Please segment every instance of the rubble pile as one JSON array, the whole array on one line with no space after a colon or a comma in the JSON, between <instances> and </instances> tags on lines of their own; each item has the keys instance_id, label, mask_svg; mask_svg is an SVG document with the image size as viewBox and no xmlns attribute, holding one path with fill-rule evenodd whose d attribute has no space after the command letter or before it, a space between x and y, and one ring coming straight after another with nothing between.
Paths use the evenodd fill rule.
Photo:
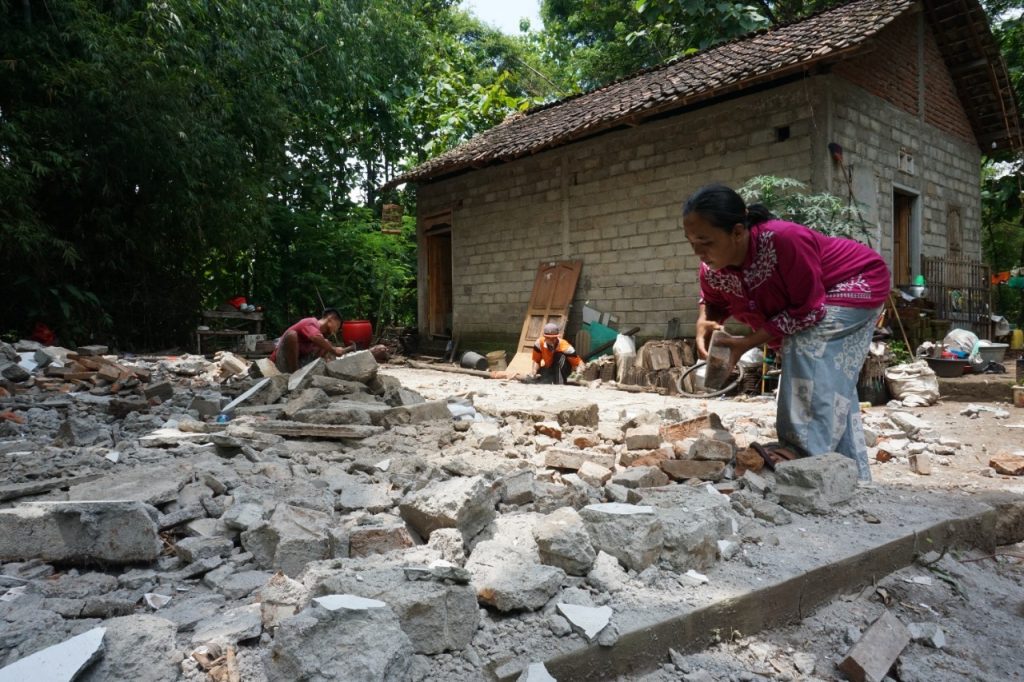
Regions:
<instances>
[{"instance_id":1,"label":"rubble pile","mask_svg":"<svg viewBox=\"0 0 1024 682\"><path fill-rule=\"evenodd\" d=\"M382 373L370 352L357 352L283 376L226 354L212 363L198 357L129 359L83 355L80 349L59 361L120 368L129 373L49 383L38 367L10 385L13 394L0 402L17 419L1 421L0 462L5 479L0 498L0 674L34 655L85 671L77 679L191 680L402 679L475 679L504 674L570 646L615 646L620 631L617 616L630 606L630 587L666 590L666 602L690 600L719 561L744 561L746 543L762 541L764 528L791 523L796 515L826 513L855 494L852 463L836 454L778 465L774 473L745 458L749 442L771 434L769 425L741 416L724 421L702 411L634 415L619 424L599 423L596 404L559 404L484 416L466 395L431 402ZM536 647L508 647L509 634L535 629ZM122 409L128 391L135 409Z\"/></svg>"}]
</instances>

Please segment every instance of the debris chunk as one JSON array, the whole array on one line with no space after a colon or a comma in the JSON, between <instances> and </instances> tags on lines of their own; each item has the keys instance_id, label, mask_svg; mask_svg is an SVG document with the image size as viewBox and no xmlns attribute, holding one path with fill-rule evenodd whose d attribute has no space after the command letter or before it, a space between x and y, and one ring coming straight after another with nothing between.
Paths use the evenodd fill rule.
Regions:
<instances>
[{"instance_id":1,"label":"debris chunk","mask_svg":"<svg viewBox=\"0 0 1024 682\"><path fill-rule=\"evenodd\" d=\"M881 682L886 676L893 664L910 641L911 636L907 627L887 609L868 629L853 646L839 666L852 682Z\"/></svg>"},{"instance_id":2,"label":"debris chunk","mask_svg":"<svg viewBox=\"0 0 1024 682\"><path fill-rule=\"evenodd\" d=\"M103 654L103 640L106 628L98 627L20 659L0 670L0 682L21 682L25 680L35 680L39 682L70 682L78 677L79 673Z\"/></svg>"}]
</instances>

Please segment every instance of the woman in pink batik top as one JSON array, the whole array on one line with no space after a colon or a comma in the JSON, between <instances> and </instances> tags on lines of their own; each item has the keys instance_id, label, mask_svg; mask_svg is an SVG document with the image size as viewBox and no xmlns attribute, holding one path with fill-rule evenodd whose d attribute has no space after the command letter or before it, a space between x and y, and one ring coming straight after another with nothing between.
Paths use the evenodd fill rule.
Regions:
<instances>
[{"instance_id":1,"label":"woman in pink batik top","mask_svg":"<svg viewBox=\"0 0 1024 682\"><path fill-rule=\"evenodd\" d=\"M724 341L734 365L746 350L766 344L781 349L782 371L778 390L776 427L780 443L757 447L768 465L797 456L837 452L856 461L860 480L870 480L856 385L875 325L890 289L890 273L882 257L870 247L846 238L829 237L798 224L775 219L762 204L748 206L735 191L722 185L708 185L695 192L683 206L684 234L701 261L699 276L701 295L696 331L698 354L706 358L708 337L730 317L751 327L751 334Z\"/></svg>"}]
</instances>

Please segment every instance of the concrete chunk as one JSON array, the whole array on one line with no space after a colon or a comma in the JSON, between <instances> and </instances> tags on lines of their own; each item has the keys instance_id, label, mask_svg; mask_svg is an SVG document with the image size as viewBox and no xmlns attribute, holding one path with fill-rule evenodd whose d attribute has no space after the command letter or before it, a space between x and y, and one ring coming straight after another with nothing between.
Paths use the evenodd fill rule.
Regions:
<instances>
[{"instance_id":1,"label":"concrete chunk","mask_svg":"<svg viewBox=\"0 0 1024 682\"><path fill-rule=\"evenodd\" d=\"M565 576L563 570L554 566L540 565L510 547L503 541L492 541L479 542L465 565L472 576L472 584L476 591L478 600L503 612L540 609L559 591Z\"/></svg>"},{"instance_id":2,"label":"concrete chunk","mask_svg":"<svg viewBox=\"0 0 1024 682\"><path fill-rule=\"evenodd\" d=\"M228 644L233 645L239 642L259 637L262 631L262 621L260 604L247 604L217 614L197 624L192 639L193 644Z\"/></svg>"},{"instance_id":3,"label":"concrete chunk","mask_svg":"<svg viewBox=\"0 0 1024 682\"><path fill-rule=\"evenodd\" d=\"M631 489L657 487L665 485L669 482L668 476L660 469L656 467L646 466L633 466L613 476L611 480L615 484Z\"/></svg>"},{"instance_id":4,"label":"concrete chunk","mask_svg":"<svg viewBox=\"0 0 1024 682\"><path fill-rule=\"evenodd\" d=\"M449 420L453 417L445 400L437 400L391 408L379 418L379 422L385 426L392 427L397 425L412 424L440 420ZM373 415L375 424L378 420L377 415Z\"/></svg>"},{"instance_id":5,"label":"concrete chunk","mask_svg":"<svg viewBox=\"0 0 1024 682\"><path fill-rule=\"evenodd\" d=\"M288 378L287 388L288 392L293 392L303 390L310 387L314 376L323 375L326 371L326 365L322 358L316 358L311 362L301 367L295 372L291 374Z\"/></svg>"},{"instance_id":6,"label":"concrete chunk","mask_svg":"<svg viewBox=\"0 0 1024 682\"><path fill-rule=\"evenodd\" d=\"M373 355L368 351L359 351L350 353L326 363L326 372L328 376L348 381L354 381L366 384L373 380L377 375L379 365Z\"/></svg>"},{"instance_id":7,"label":"concrete chunk","mask_svg":"<svg viewBox=\"0 0 1024 682\"><path fill-rule=\"evenodd\" d=\"M416 546L417 542L409 531L404 522L396 520L396 522L379 525L356 526L350 530L348 540L350 557L363 557L378 554L384 554L392 551Z\"/></svg>"},{"instance_id":8,"label":"concrete chunk","mask_svg":"<svg viewBox=\"0 0 1024 682\"><path fill-rule=\"evenodd\" d=\"M577 471L587 462L592 462L598 465L609 469L614 467L614 456L607 454L590 451L577 450L566 448L548 448L544 453L546 467Z\"/></svg>"},{"instance_id":9,"label":"concrete chunk","mask_svg":"<svg viewBox=\"0 0 1024 682\"><path fill-rule=\"evenodd\" d=\"M595 548L616 557L627 568L640 571L654 563L661 552L663 540L663 529L660 519L655 515L653 507L618 503L605 503L585 506L580 512Z\"/></svg>"},{"instance_id":10,"label":"concrete chunk","mask_svg":"<svg viewBox=\"0 0 1024 682\"><path fill-rule=\"evenodd\" d=\"M328 402L328 395L320 389L316 388L308 388L297 392L285 404L283 408L283 412L286 418L292 418L301 411L314 408Z\"/></svg>"},{"instance_id":11,"label":"concrete chunk","mask_svg":"<svg viewBox=\"0 0 1024 682\"><path fill-rule=\"evenodd\" d=\"M9 509L0 509L0 562L35 559L82 564L101 562L116 564L154 561L162 548L157 533L156 510L138 501L79 501L75 502L31 502Z\"/></svg>"},{"instance_id":12,"label":"concrete chunk","mask_svg":"<svg viewBox=\"0 0 1024 682\"><path fill-rule=\"evenodd\" d=\"M833 507L852 498L856 491L857 465L853 460L837 453L827 453L822 455L784 462L776 466L776 491L781 505L794 511L822 514L829 512Z\"/></svg>"},{"instance_id":13,"label":"concrete chunk","mask_svg":"<svg viewBox=\"0 0 1024 682\"><path fill-rule=\"evenodd\" d=\"M434 481L423 488L406 496L399 506L401 516L423 537L428 537L432 531L441 528L458 528L467 543L494 518L498 495L497 487L479 476L468 477L460 477L444 481Z\"/></svg>"},{"instance_id":14,"label":"concrete chunk","mask_svg":"<svg viewBox=\"0 0 1024 682\"><path fill-rule=\"evenodd\" d=\"M168 619L154 615L130 615L106 620L105 654L102 658L86 670L80 678L80 682L92 682L114 680L129 680L141 682L175 682L179 680L181 654L177 649L175 638L177 626Z\"/></svg>"},{"instance_id":15,"label":"concrete chunk","mask_svg":"<svg viewBox=\"0 0 1024 682\"><path fill-rule=\"evenodd\" d=\"M582 519L572 507L564 507L553 512L537 523L532 530L538 547L538 553L542 563L558 567L572 575L584 576L589 572L596 556Z\"/></svg>"},{"instance_id":16,"label":"concrete chunk","mask_svg":"<svg viewBox=\"0 0 1024 682\"><path fill-rule=\"evenodd\" d=\"M628 450L652 450L658 448L661 443L661 437L659 428L657 424L642 424L634 428L630 429L625 432L625 443Z\"/></svg>"},{"instance_id":17,"label":"concrete chunk","mask_svg":"<svg viewBox=\"0 0 1024 682\"><path fill-rule=\"evenodd\" d=\"M29 680L37 682L71 682L77 678L80 672L103 654L103 640L106 628L98 627L20 659L0 670L0 682L23 682Z\"/></svg>"},{"instance_id":18,"label":"concrete chunk","mask_svg":"<svg viewBox=\"0 0 1024 682\"><path fill-rule=\"evenodd\" d=\"M413 659L413 644L401 629L395 613L385 604L376 600L364 600L381 606L371 606L352 596L343 599L344 595L327 595L316 600L300 613L279 623L271 649L263 657L268 682L293 682L297 680L331 680L374 681L408 679Z\"/></svg>"},{"instance_id":19,"label":"concrete chunk","mask_svg":"<svg viewBox=\"0 0 1024 682\"><path fill-rule=\"evenodd\" d=\"M78 501L112 500L137 501L156 506L165 504L176 500L179 492L185 484L190 472L176 467L142 467L73 486L69 489L68 499Z\"/></svg>"},{"instance_id":20,"label":"concrete chunk","mask_svg":"<svg viewBox=\"0 0 1024 682\"><path fill-rule=\"evenodd\" d=\"M910 632L902 622L887 610L872 625L853 646L839 666L852 682L881 682L886 676L890 668L910 641Z\"/></svg>"},{"instance_id":21,"label":"concrete chunk","mask_svg":"<svg viewBox=\"0 0 1024 682\"><path fill-rule=\"evenodd\" d=\"M253 554L254 559L260 567L277 569L292 577L301 574L308 562L330 558L330 540L327 530L332 520L329 514L287 504L279 504L268 522L258 524L241 534L242 547Z\"/></svg>"},{"instance_id":22,"label":"concrete chunk","mask_svg":"<svg viewBox=\"0 0 1024 682\"><path fill-rule=\"evenodd\" d=\"M425 654L437 654L447 651L459 651L467 647L476 632L480 617L475 590L468 583L469 576L461 569L454 567L431 569L420 566L376 566L367 562L347 562L339 568L326 570L325 574L307 573L306 578L314 592L345 591L350 599L354 595L389 606L398 618L400 626L411 641L415 652ZM461 584L450 584L443 576L452 576L453 572L466 574L461 577Z\"/></svg>"},{"instance_id":23,"label":"concrete chunk","mask_svg":"<svg viewBox=\"0 0 1024 682\"><path fill-rule=\"evenodd\" d=\"M725 463L721 461L709 461L687 460L670 459L662 461L659 465L662 471L672 479L678 481L683 481L695 478L708 481L720 481L724 473Z\"/></svg>"}]
</instances>

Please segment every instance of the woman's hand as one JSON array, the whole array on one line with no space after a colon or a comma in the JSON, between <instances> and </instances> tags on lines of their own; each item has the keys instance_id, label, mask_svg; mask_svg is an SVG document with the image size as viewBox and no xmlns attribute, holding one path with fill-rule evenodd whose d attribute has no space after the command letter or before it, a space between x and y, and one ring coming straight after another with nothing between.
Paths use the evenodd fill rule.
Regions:
<instances>
[{"instance_id":1,"label":"woman's hand","mask_svg":"<svg viewBox=\"0 0 1024 682\"><path fill-rule=\"evenodd\" d=\"M706 317L705 305L699 305L699 314L695 326L696 346L699 359L706 359L708 346L712 333L723 328L720 323Z\"/></svg>"},{"instance_id":2,"label":"woman's hand","mask_svg":"<svg viewBox=\"0 0 1024 682\"><path fill-rule=\"evenodd\" d=\"M719 345L730 349L730 369L739 363L740 359L747 351L772 341L772 335L764 330L760 330L745 336L738 336L721 338L715 342Z\"/></svg>"}]
</instances>

